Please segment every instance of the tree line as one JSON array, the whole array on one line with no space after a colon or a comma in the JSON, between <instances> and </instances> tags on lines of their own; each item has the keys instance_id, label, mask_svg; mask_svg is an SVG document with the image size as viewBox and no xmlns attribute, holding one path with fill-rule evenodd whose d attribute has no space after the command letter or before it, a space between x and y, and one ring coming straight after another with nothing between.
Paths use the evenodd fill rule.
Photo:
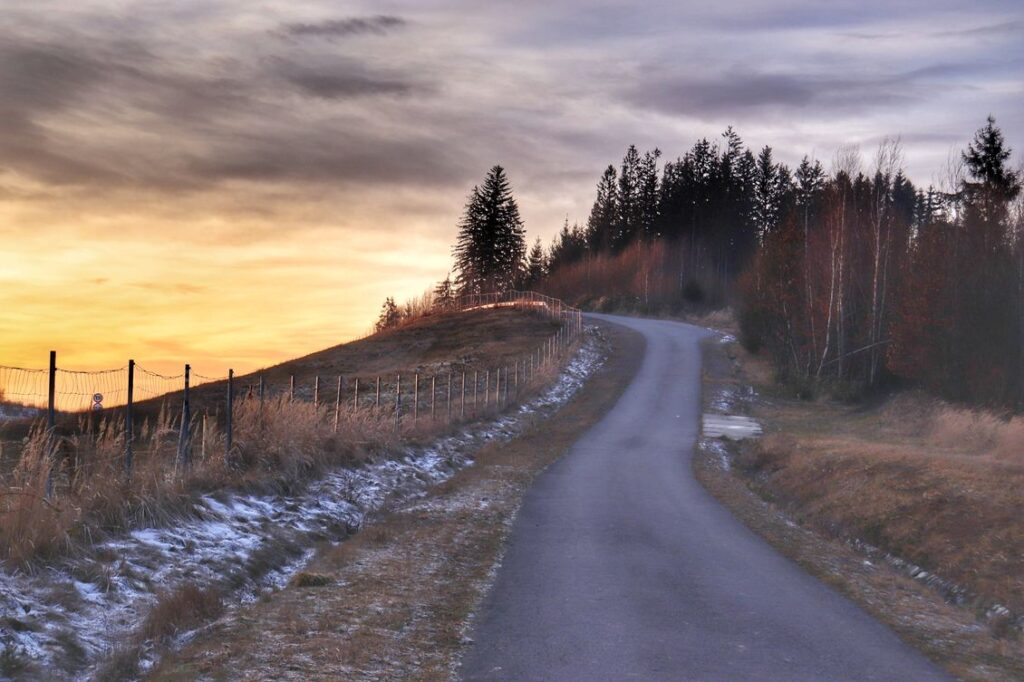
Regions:
<instances>
[{"instance_id":1,"label":"tree line","mask_svg":"<svg viewBox=\"0 0 1024 682\"><path fill-rule=\"evenodd\" d=\"M598 179L594 204L584 225L565 223L547 248L538 239L527 249L525 229L505 171L496 165L469 195L453 250L454 272L433 290L429 309L444 309L460 294L533 287L584 306L653 312L685 312L735 305L745 345L770 353L781 379L807 389L827 383L861 391L894 379L914 382L953 399L995 404L1024 404L1024 214L1021 197L1021 172L1010 165L1011 151L991 116L947 171L941 187L917 187L905 175L900 141L886 138L866 164L856 147L838 149L828 171L821 162L806 156L794 169L776 161L772 147L750 150L735 130L727 128L718 143L702 138L677 159L662 162L662 151L628 148L619 166L608 165ZM401 318L393 303L386 311L392 321Z\"/></svg>"}]
</instances>

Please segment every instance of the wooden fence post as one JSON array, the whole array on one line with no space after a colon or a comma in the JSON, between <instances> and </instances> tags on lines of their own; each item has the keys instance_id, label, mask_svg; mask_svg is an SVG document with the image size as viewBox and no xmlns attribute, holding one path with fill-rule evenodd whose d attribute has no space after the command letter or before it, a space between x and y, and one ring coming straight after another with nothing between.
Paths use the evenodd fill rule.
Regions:
<instances>
[{"instance_id":1,"label":"wooden fence post","mask_svg":"<svg viewBox=\"0 0 1024 682\"><path fill-rule=\"evenodd\" d=\"M395 423L396 431L400 425L401 405L401 375L398 373L396 384Z\"/></svg>"},{"instance_id":2,"label":"wooden fence post","mask_svg":"<svg viewBox=\"0 0 1024 682\"><path fill-rule=\"evenodd\" d=\"M134 379L135 361L130 358L128 366L127 400L125 408L125 465L126 475L130 480L133 463L133 442L134 436L133 419Z\"/></svg>"},{"instance_id":3,"label":"wooden fence post","mask_svg":"<svg viewBox=\"0 0 1024 682\"><path fill-rule=\"evenodd\" d=\"M316 375L314 379L314 391L313 400L314 412L318 408L319 402L320 380L319 375Z\"/></svg>"},{"instance_id":4,"label":"wooden fence post","mask_svg":"<svg viewBox=\"0 0 1024 682\"><path fill-rule=\"evenodd\" d=\"M415 372L414 377L414 403L413 407L414 421L414 426L418 421L419 392L419 374Z\"/></svg>"},{"instance_id":5,"label":"wooden fence post","mask_svg":"<svg viewBox=\"0 0 1024 682\"><path fill-rule=\"evenodd\" d=\"M353 410L357 412L359 405L359 395L360 381L358 377L355 377L354 391Z\"/></svg>"},{"instance_id":6,"label":"wooden fence post","mask_svg":"<svg viewBox=\"0 0 1024 682\"><path fill-rule=\"evenodd\" d=\"M465 384L466 382L466 373L465 368L462 372L461 392L460 413L460 418L464 420L465 414L465 410L466 388Z\"/></svg>"},{"instance_id":7,"label":"wooden fence post","mask_svg":"<svg viewBox=\"0 0 1024 682\"><path fill-rule=\"evenodd\" d=\"M474 370L474 376L473 399L473 416L475 417L478 412L478 370Z\"/></svg>"},{"instance_id":8,"label":"wooden fence post","mask_svg":"<svg viewBox=\"0 0 1024 682\"><path fill-rule=\"evenodd\" d=\"M47 429L52 433L55 427L55 394L56 372L56 351L51 349L49 357L48 395Z\"/></svg>"},{"instance_id":9,"label":"wooden fence post","mask_svg":"<svg viewBox=\"0 0 1024 682\"><path fill-rule=\"evenodd\" d=\"M489 406L489 387L489 374L490 374L489 370L485 370L485 400L484 405L485 411Z\"/></svg>"},{"instance_id":10,"label":"wooden fence post","mask_svg":"<svg viewBox=\"0 0 1024 682\"><path fill-rule=\"evenodd\" d=\"M258 378L258 395L261 406L264 400L265 390L264 378L261 372Z\"/></svg>"},{"instance_id":11,"label":"wooden fence post","mask_svg":"<svg viewBox=\"0 0 1024 682\"><path fill-rule=\"evenodd\" d=\"M178 465L183 469L188 466L189 462L190 426L191 415L189 393L190 365L186 363L184 371L183 407L181 424L179 432Z\"/></svg>"},{"instance_id":12,"label":"wooden fence post","mask_svg":"<svg viewBox=\"0 0 1024 682\"><path fill-rule=\"evenodd\" d=\"M226 446L225 457L230 456L233 436L233 409L234 395L233 386L234 376L233 369L229 369L228 373L227 388L226 441Z\"/></svg>"},{"instance_id":13,"label":"wooden fence post","mask_svg":"<svg viewBox=\"0 0 1024 682\"><path fill-rule=\"evenodd\" d=\"M452 373L450 370L448 374L447 391L447 423L450 424L451 422L451 416L452 408L451 404L452 392Z\"/></svg>"},{"instance_id":14,"label":"wooden fence post","mask_svg":"<svg viewBox=\"0 0 1024 682\"><path fill-rule=\"evenodd\" d=\"M339 374L337 382L337 392L334 416L333 425L333 430L336 434L339 427L340 413L340 409L343 390L343 376ZM358 391L358 379L357 381L357 393Z\"/></svg>"},{"instance_id":15,"label":"wooden fence post","mask_svg":"<svg viewBox=\"0 0 1024 682\"><path fill-rule=\"evenodd\" d=\"M375 404L375 408L379 409L380 405L380 391L381 385L380 378L379 374L376 378L376 385Z\"/></svg>"},{"instance_id":16,"label":"wooden fence post","mask_svg":"<svg viewBox=\"0 0 1024 682\"><path fill-rule=\"evenodd\" d=\"M294 375L290 375L289 382L289 400L294 402L295 396L295 379Z\"/></svg>"}]
</instances>

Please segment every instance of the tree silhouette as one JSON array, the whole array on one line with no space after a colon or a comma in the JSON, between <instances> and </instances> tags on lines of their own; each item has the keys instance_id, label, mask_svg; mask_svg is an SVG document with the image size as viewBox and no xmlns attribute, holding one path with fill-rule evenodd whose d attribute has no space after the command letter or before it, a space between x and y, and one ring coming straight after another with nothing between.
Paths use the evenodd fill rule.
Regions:
<instances>
[{"instance_id":1,"label":"tree silhouette","mask_svg":"<svg viewBox=\"0 0 1024 682\"><path fill-rule=\"evenodd\" d=\"M454 250L455 266L457 272L456 285L461 293L474 293L504 291L514 287L522 277L526 252L525 230L504 169L497 164L488 173L482 186L473 188L459 224L459 232Z\"/></svg>"}]
</instances>

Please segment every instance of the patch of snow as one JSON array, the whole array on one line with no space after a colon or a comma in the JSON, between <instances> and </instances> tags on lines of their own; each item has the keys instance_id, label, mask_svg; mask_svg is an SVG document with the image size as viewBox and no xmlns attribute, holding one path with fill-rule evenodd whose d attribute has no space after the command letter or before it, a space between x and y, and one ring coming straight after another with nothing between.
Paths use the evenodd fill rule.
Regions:
<instances>
[{"instance_id":1,"label":"patch of snow","mask_svg":"<svg viewBox=\"0 0 1024 682\"><path fill-rule=\"evenodd\" d=\"M84 559L34 575L0 570L0 613L11 614L0 625L0 655L28 659L42 670L86 678L91 669L59 670L59 659L76 660L67 647L80 647L88 666L93 666L141 624L161 591L172 591L183 584L230 585L238 604L254 601L264 590L283 587L313 556L315 543L323 540L338 541L364 524L369 514L390 503L415 499L473 462L472 455L486 443L512 439L538 417L547 417L567 402L604 361L593 333L589 335L551 386L534 398L487 422L468 425L459 431L422 446L406 445L392 457L357 467L334 469L296 495L250 495L221 492L198 497L190 515L171 526L137 529L97 545L95 555L115 560ZM154 649L148 646L141 662L144 669L156 664ZM86 581L85 574L98 576L95 583Z\"/></svg>"},{"instance_id":2,"label":"patch of snow","mask_svg":"<svg viewBox=\"0 0 1024 682\"><path fill-rule=\"evenodd\" d=\"M740 415L704 414L702 422L702 432L706 437L715 438L722 438L732 440L741 440L759 437L762 433L762 429L759 423L752 418Z\"/></svg>"}]
</instances>

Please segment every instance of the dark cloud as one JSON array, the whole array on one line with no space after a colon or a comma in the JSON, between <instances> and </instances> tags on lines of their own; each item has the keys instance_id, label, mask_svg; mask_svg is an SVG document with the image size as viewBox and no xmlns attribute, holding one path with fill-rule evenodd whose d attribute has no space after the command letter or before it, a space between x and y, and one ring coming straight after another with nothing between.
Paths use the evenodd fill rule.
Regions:
<instances>
[{"instance_id":1,"label":"dark cloud","mask_svg":"<svg viewBox=\"0 0 1024 682\"><path fill-rule=\"evenodd\" d=\"M669 113L718 118L770 110L813 111L815 115L831 112L851 113L861 110L905 105L925 97L929 90L928 80L945 80L947 87L971 87L967 85L951 85L950 79L972 71L967 65L937 64L910 71L890 74L878 73L860 76L807 72L782 74L735 70L715 74L695 75L690 72L652 74L623 91L625 99L633 105Z\"/></svg>"},{"instance_id":2,"label":"dark cloud","mask_svg":"<svg viewBox=\"0 0 1024 682\"><path fill-rule=\"evenodd\" d=\"M308 65L285 60L275 60L276 69L281 76L303 93L310 96L327 99L350 98L371 95L406 95L420 89L408 81L401 78L374 73L363 65L349 60L335 60L331 63L322 65Z\"/></svg>"},{"instance_id":3,"label":"dark cloud","mask_svg":"<svg viewBox=\"0 0 1024 682\"><path fill-rule=\"evenodd\" d=\"M400 17L383 15L369 17L357 17L329 20L316 23L293 23L285 24L280 31L285 35L295 37L317 37L333 39L354 35L367 34L382 35L406 25L406 21Z\"/></svg>"}]
</instances>

